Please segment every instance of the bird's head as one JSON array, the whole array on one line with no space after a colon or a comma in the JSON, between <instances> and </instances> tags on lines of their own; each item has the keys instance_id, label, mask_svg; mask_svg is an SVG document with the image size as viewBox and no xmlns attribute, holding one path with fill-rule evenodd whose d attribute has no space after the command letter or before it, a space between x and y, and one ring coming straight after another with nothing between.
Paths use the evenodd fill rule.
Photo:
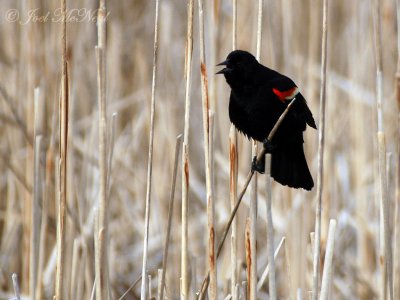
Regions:
<instances>
[{"instance_id":1,"label":"bird's head","mask_svg":"<svg viewBox=\"0 0 400 300\"><path fill-rule=\"evenodd\" d=\"M251 79L254 71L258 64L257 60L253 55L248 52L241 50L235 50L228 55L226 60L218 64L217 66L224 66L224 68L215 74L223 74L226 79L228 84L232 87L239 85L243 85L247 83L247 81Z\"/></svg>"}]
</instances>

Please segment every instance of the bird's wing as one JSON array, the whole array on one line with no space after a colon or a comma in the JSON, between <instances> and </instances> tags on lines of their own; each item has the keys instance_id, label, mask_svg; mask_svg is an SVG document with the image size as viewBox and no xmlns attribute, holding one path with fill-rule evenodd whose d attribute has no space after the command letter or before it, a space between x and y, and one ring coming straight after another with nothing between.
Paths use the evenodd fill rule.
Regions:
<instances>
[{"instance_id":1,"label":"bird's wing","mask_svg":"<svg viewBox=\"0 0 400 300\"><path fill-rule=\"evenodd\" d=\"M304 120L308 125L316 129L316 125L311 112L307 105L305 98L303 97L295 83L289 78L283 75L282 75L274 79L269 83L271 83L272 91L282 103L286 103L296 97L297 97L296 101L293 106L292 110L295 114L300 120Z\"/></svg>"},{"instance_id":2,"label":"bird's wing","mask_svg":"<svg viewBox=\"0 0 400 300\"><path fill-rule=\"evenodd\" d=\"M280 101L284 103L288 100L292 99L299 93L299 89L291 79L287 77L282 75L277 78L272 80L270 83L271 83L272 91L277 97Z\"/></svg>"}]
</instances>

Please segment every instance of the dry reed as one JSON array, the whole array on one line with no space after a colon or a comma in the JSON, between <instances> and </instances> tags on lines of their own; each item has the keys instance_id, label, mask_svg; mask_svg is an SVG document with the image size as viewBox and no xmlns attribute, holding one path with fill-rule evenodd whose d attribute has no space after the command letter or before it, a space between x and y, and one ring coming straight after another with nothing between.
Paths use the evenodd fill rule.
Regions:
<instances>
[{"instance_id":1,"label":"dry reed","mask_svg":"<svg viewBox=\"0 0 400 300\"><path fill-rule=\"evenodd\" d=\"M61 39L62 58L61 63L61 92L59 106L59 134L60 132L59 157L58 200L57 229L57 259L55 296L55 300L60 300L64 299L64 292L65 288L64 281L65 257L65 241L66 237L65 226L66 221L67 181L67 164L68 138L68 122L69 118L68 109L69 104L67 58L67 51L66 8L66 0L61 0L61 9L63 17Z\"/></svg>"},{"instance_id":2,"label":"dry reed","mask_svg":"<svg viewBox=\"0 0 400 300\"><path fill-rule=\"evenodd\" d=\"M322 39L321 73L320 96L319 123L318 148L318 164L317 187L315 217L315 228L313 262L313 273L312 296L313 300L318 300L318 295L320 276L320 267L321 245L321 224L322 198L323 192L324 170L324 158L325 136L325 127L326 93L327 54L327 46L328 24L328 0L323 0Z\"/></svg>"},{"instance_id":3,"label":"dry reed","mask_svg":"<svg viewBox=\"0 0 400 300\"><path fill-rule=\"evenodd\" d=\"M148 244L151 203L152 172L153 164L153 154L155 109L156 95L157 73L158 42L159 13L159 0L156 1L155 16L154 41L152 78L151 93L150 125L149 140L148 162L147 173L146 203L145 206L145 223L143 253L142 277L141 292L141 299L146 300L146 289L147 267Z\"/></svg>"}]
</instances>

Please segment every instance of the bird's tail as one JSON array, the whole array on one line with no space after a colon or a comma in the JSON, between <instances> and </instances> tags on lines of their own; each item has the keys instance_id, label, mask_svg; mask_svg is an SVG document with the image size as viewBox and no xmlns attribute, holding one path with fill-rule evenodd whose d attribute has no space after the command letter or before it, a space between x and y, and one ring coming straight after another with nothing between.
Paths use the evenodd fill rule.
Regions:
<instances>
[{"instance_id":1,"label":"bird's tail","mask_svg":"<svg viewBox=\"0 0 400 300\"><path fill-rule=\"evenodd\" d=\"M271 175L274 179L276 181L283 185L286 185L293 188L302 188L306 190L311 190L314 185L313 179L310 173L305 157L302 143L294 143L296 144L287 145L274 149L271 159Z\"/></svg>"}]
</instances>

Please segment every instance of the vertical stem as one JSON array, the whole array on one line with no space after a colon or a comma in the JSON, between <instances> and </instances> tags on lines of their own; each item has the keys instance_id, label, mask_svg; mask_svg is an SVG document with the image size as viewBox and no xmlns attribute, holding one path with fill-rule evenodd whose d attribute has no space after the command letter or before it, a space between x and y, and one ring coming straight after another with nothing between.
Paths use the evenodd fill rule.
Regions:
<instances>
[{"instance_id":1,"label":"vertical stem","mask_svg":"<svg viewBox=\"0 0 400 300\"><path fill-rule=\"evenodd\" d=\"M260 291L266 279L269 274L270 270L270 266L268 263L267 265L259 280L257 284L257 290ZM282 238L276 249L274 253L274 260L276 260L280 250L282 247L285 241L285 237L282 237ZM285 245L286 247L286 244Z\"/></svg>"},{"instance_id":2,"label":"vertical stem","mask_svg":"<svg viewBox=\"0 0 400 300\"><path fill-rule=\"evenodd\" d=\"M258 208L257 199L257 192L258 188L257 179L257 174L254 174L253 181L251 187L250 212L250 238L251 268L249 273L250 277L248 280L249 300L253 300L257 299L257 257L256 244L257 238L256 234L257 212ZM263 6L263 0L258 0L258 13L257 34L256 57L259 62L261 57L262 35L262 28ZM252 157L256 156L258 151L257 142L254 140L252 150Z\"/></svg>"},{"instance_id":3,"label":"vertical stem","mask_svg":"<svg viewBox=\"0 0 400 300\"><path fill-rule=\"evenodd\" d=\"M35 146L34 153L34 179L33 200L31 212L32 212L31 221L31 229L30 252L30 277L29 279L30 291L29 291L31 299L36 300L36 290L38 277L38 263L39 253L40 231L40 202L42 198L42 189L41 172L40 168L41 164L41 155L42 137L40 134L39 136L35 136L34 141Z\"/></svg>"},{"instance_id":4,"label":"vertical stem","mask_svg":"<svg viewBox=\"0 0 400 300\"><path fill-rule=\"evenodd\" d=\"M400 152L400 142L399 138L400 136L398 133L397 147L397 170L395 178L396 178L395 204L394 223L394 237L393 270L393 295L394 299L400 299ZM398 132L400 128L400 117L398 120Z\"/></svg>"},{"instance_id":5,"label":"vertical stem","mask_svg":"<svg viewBox=\"0 0 400 300\"><path fill-rule=\"evenodd\" d=\"M232 0L232 48L234 51L237 47L237 0Z\"/></svg>"},{"instance_id":6,"label":"vertical stem","mask_svg":"<svg viewBox=\"0 0 400 300\"><path fill-rule=\"evenodd\" d=\"M256 58L259 62L261 60L261 56L262 40L262 32L263 14L263 0L258 0L258 7L257 32L257 37L256 54Z\"/></svg>"},{"instance_id":7,"label":"vertical stem","mask_svg":"<svg viewBox=\"0 0 400 300\"><path fill-rule=\"evenodd\" d=\"M59 158L59 175L58 196L59 200L57 220L57 264L56 277L55 300L62 300L64 295L63 294L64 289L63 280L65 261L65 228L66 216L67 184L66 180L67 176L67 155L68 119L68 82L67 65L66 48L67 50L66 41L66 0L61 0L61 9L63 17L62 28L62 42L61 46L62 50L61 90L61 94L59 106L60 117L59 120L60 137Z\"/></svg>"},{"instance_id":8,"label":"vertical stem","mask_svg":"<svg viewBox=\"0 0 400 300\"><path fill-rule=\"evenodd\" d=\"M274 237L273 226L272 211L271 207L272 203L271 175L270 173L271 163L271 154L266 154L265 162L266 178L266 193L267 195L266 199L267 227L267 243L268 263L270 271L269 282L269 288L270 296L269 294L271 300L275 300L277 299L275 267L274 252Z\"/></svg>"},{"instance_id":9,"label":"vertical stem","mask_svg":"<svg viewBox=\"0 0 400 300\"><path fill-rule=\"evenodd\" d=\"M184 133L182 157L182 223L181 266L181 275L182 279L181 290L181 299L187 299L189 290L188 250L188 200L189 178L189 162L188 147L190 112L190 99L191 77L192 56L193 44L193 0L188 0L188 15L187 34L185 62L185 78L186 82L185 89L185 116Z\"/></svg>"},{"instance_id":10,"label":"vertical stem","mask_svg":"<svg viewBox=\"0 0 400 300\"><path fill-rule=\"evenodd\" d=\"M203 144L205 160L206 190L208 225L208 261L210 273L210 299L217 299L217 277L215 237L215 231L214 227L215 221L215 206L213 197L212 178L212 166L211 155L212 157L211 148L212 140L210 114L210 104L208 90L207 70L206 66L205 51L204 26L203 1L199 0L198 2L199 12L199 32L201 76L202 98L203 128L204 139L203 140Z\"/></svg>"},{"instance_id":11,"label":"vertical stem","mask_svg":"<svg viewBox=\"0 0 400 300\"><path fill-rule=\"evenodd\" d=\"M230 203L231 213L234 208L237 198L238 169L238 158L237 141L238 139L237 132L233 124L231 124L229 136L229 142L230 180ZM238 300L237 291L237 227L237 223L236 219L232 221L231 238L231 294L233 300ZM237 46L237 0L232 0L232 50L236 50Z\"/></svg>"},{"instance_id":12,"label":"vertical stem","mask_svg":"<svg viewBox=\"0 0 400 300\"><path fill-rule=\"evenodd\" d=\"M381 27L381 23L380 0L373 0L374 5L373 8L373 20L374 38L376 66L376 82L377 88L376 86L377 94L377 113L378 131L383 131L382 103L383 95L383 73L382 65L383 67L382 58L382 46Z\"/></svg>"},{"instance_id":13,"label":"vertical stem","mask_svg":"<svg viewBox=\"0 0 400 300\"><path fill-rule=\"evenodd\" d=\"M389 286L389 299L392 300L393 298L393 274L392 243L390 230L389 217L389 212L391 209L389 201L387 180L386 163L386 149L385 134L382 132L378 132L378 144L379 166L380 188L380 200L381 216L384 219L380 222L383 227L381 231L383 234L383 239L381 239L383 243L383 253L381 253L381 260L383 264L382 268L383 276L382 291L383 295L386 295L386 290Z\"/></svg>"},{"instance_id":14,"label":"vertical stem","mask_svg":"<svg viewBox=\"0 0 400 300\"><path fill-rule=\"evenodd\" d=\"M34 184L38 186L33 188L35 189L38 188L38 192L33 193L39 197L38 204L41 205L41 220L38 220L38 226L40 226L39 230L38 237L39 238L37 247L38 251L37 256L37 275L35 295L36 299L40 299L43 298L43 291L42 287L43 273L45 257L45 249L47 234L47 198L45 191L46 184L44 183L45 179L45 175L44 168L37 170L35 165L35 172L38 176L35 175L35 180L39 180ZM45 105L44 101L44 97L41 96L40 89L36 87L35 92L35 132L34 137L43 134L44 114ZM37 162L35 158L35 163L37 163L37 166L43 166L42 162L45 162L44 156L46 156L40 152L37 153L41 155ZM43 148L40 145L39 149Z\"/></svg>"},{"instance_id":15,"label":"vertical stem","mask_svg":"<svg viewBox=\"0 0 400 300\"><path fill-rule=\"evenodd\" d=\"M330 288L332 281L332 265L334 249L335 232L336 226L336 220L332 219L331 218L329 225L329 230L326 249L324 264L324 268L323 273L321 287L321 295L320 299L323 300L328 300L329 298L330 292Z\"/></svg>"},{"instance_id":16,"label":"vertical stem","mask_svg":"<svg viewBox=\"0 0 400 300\"><path fill-rule=\"evenodd\" d=\"M16 300L20 300L21 299L20 296L20 291L18 281L18 277L16 273L13 273L12 275L12 279L14 290L14 292L16 297L15 298Z\"/></svg>"},{"instance_id":17,"label":"vertical stem","mask_svg":"<svg viewBox=\"0 0 400 300\"><path fill-rule=\"evenodd\" d=\"M158 41L159 7L159 0L156 0L155 25L154 36L153 59L152 88L151 86L151 103L150 122L149 145L148 159L147 176L146 198L145 213L145 226L143 252L142 274L141 293L141 300L146 300L146 284L147 262L149 230L149 224L151 204L151 194L152 174L153 152L154 125L155 107L155 98L157 74Z\"/></svg>"},{"instance_id":18,"label":"vertical stem","mask_svg":"<svg viewBox=\"0 0 400 300\"><path fill-rule=\"evenodd\" d=\"M97 239L95 255L96 289L96 299L105 300L109 298L109 285L108 262L108 215L107 182L107 143L106 132L107 128L106 105L106 5L105 0L100 0L98 14L98 44L96 48L97 68L98 107L99 111L99 158L100 180L99 198L97 231L95 237Z\"/></svg>"},{"instance_id":19,"label":"vertical stem","mask_svg":"<svg viewBox=\"0 0 400 300\"><path fill-rule=\"evenodd\" d=\"M163 298L162 292L163 288L164 288L162 283L163 273L163 269L158 269L158 275L157 280L158 278L157 291L157 298L158 300L162 300L163 299L162 296Z\"/></svg>"},{"instance_id":20,"label":"vertical stem","mask_svg":"<svg viewBox=\"0 0 400 300\"><path fill-rule=\"evenodd\" d=\"M326 92L326 79L327 57L327 37L328 29L327 24L328 4L328 0L323 0L323 12L322 35L322 44L321 67L320 105L320 109L319 113L320 115L318 145L318 168L317 185L316 206L315 233L315 238L313 258L313 275L312 298L314 300L318 299L319 282L320 272L320 259L321 227L322 196L323 188L323 165L324 151L325 129L325 114Z\"/></svg>"},{"instance_id":21,"label":"vertical stem","mask_svg":"<svg viewBox=\"0 0 400 300\"><path fill-rule=\"evenodd\" d=\"M39 267L40 243L40 231L41 215L40 206L43 194L42 175L41 161L42 161L42 135L43 130L42 126L43 122L43 104L41 100L40 89L35 87L34 94L34 161L33 184L33 201L31 209L31 228L30 251L30 276L29 281L30 287L30 291L29 291L31 299L36 299L36 295L38 284Z\"/></svg>"},{"instance_id":22,"label":"vertical stem","mask_svg":"<svg viewBox=\"0 0 400 300\"><path fill-rule=\"evenodd\" d=\"M238 166L237 143L237 133L234 125L231 125L229 139L229 145L230 153L229 151L230 165L230 207L232 212L235 206L237 197ZM231 292L233 300L237 300L236 295L237 273L237 222L235 218L232 222L231 237Z\"/></svg>"},{"instance_id":23,"label":"vertical stem","mask_svg":"<svg viewBox=\"0 0 400 300\"><path fill-rule=\"evenodd\" d=\"M398 135L397 144L397 165L396 182L395 203L395 207L394 222L393 226L394 230L393 269L393 299L400 299L400 138L400 115L399 113L397 123L397 131ZM398 112L400 112L400 0L396 0L397 24L397 51L398 59L397 63L396 80L396 96L397 102Z\"/></svg>"},{"instance_id":24,"label":"vertical stem","mask_svg":"<svg viewBox=\"0 0 400 300\"><path fill-rule=\"evenodd\" d=\"M245 229L245 249L246 257L247 275L247 279L250 280L251 278L251 271L253 267L251 256L251 248L250 233L251 229L250 224L250 218L246 218ZM248 298L250 294L250 288L249 284L251 283L247 282L246 288L246 292Z\"/></svg>"},{"instance_id":25,"label":"vertical stem","mask_svg":"<svg viewBox=\"0 0 400 300\"><path fill-rule=\"evenodd\" d=\"M389 209L390 211L387 185L386 162L386 149L385 136L383 126L383 114L382 110L383 90L383 64L382 47L381 24L381 0L374 0L373 17L376 66L376 84L377 100L376 107L377 111L378 145L379 173L380 189L379 193L380 201L380 221L381 243L380 260L382 268L381 273L381 298L386 300L387 294L387 289L389 286L389 299L393 299L393 290L392 247L389 222Z\"/></svg>"},{"instance_id":26,"label":"vertical stem","mask_svg":"<svg viewBox=\"0 0 400 300\"><path fill-rule=\"evenodd\" d=\"M182 240L181 245L181 299L183 300L188 299L189 285L189 281L188 277L189 273L188 266L188 229L188 199L189 177L189 169L188 148L187 144L183 141L182 152L183 165L182 176L183 181L182 184L182 229L181 236Z\"/></svg>"},{"instance_id":27,"label":"vertical stem","mask_svg":"<svg viewBox=\"0 0 400 300\"><path fill-rule=\"evenodd\" d=\"M176 181L179 155L182 139L182 135L178 135L176 139L175 152L174 164L172 178L169 202L168 217L167 231L166 236L164 247L163 258L162 272L160 296L158 299L163 300L164 296L164 292L165 278L167 269L168 253L170 237L171 228L173 211L174 204L174 200Z\"/></svg>"}]
</instances>

